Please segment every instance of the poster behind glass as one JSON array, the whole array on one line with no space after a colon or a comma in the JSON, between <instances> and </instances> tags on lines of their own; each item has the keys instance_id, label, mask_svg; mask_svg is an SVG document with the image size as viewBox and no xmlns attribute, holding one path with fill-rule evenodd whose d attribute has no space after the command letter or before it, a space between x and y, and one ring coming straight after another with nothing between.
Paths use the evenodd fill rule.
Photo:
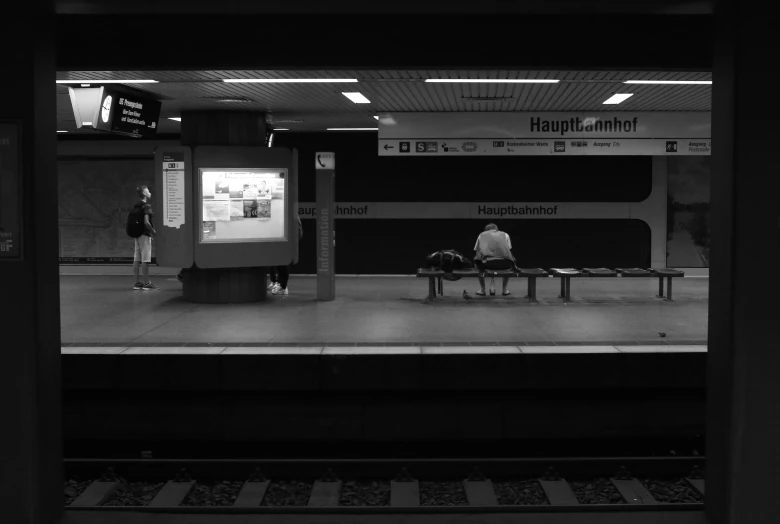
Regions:
<instances>
[{"instance_id":1,"label":"poster behind glass","mask_svg":"<svg viewBox=\"0 0 780 524\"><path fill-rule=\"evenodd\" d=\"M286 241L286 191L287 169L233 169L203 168L199 170L201 182L201 196L202 200L200 238L200 243L229 243L275 241Z\"/></svg>"}]
</instances>

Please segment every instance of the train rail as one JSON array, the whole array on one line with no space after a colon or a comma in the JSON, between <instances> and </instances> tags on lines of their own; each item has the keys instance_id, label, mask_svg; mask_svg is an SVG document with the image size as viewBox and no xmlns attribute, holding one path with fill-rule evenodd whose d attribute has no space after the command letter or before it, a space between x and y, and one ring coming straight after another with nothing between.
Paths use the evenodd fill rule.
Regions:
<instances>
[{"instance_id":1,"label":"train rail","mask_svg":"<svg viewBox=\"0 0 780 524\"><path fill-rule=\"evenodd\" d=\"M109 512L210 513L288 513L311 514L355 513L459 513L617 511L678 511L703 510L705 457L633 457L575 458L342 459L68 459L64 460L66 509Z\"/></svg>"}]
</instances>

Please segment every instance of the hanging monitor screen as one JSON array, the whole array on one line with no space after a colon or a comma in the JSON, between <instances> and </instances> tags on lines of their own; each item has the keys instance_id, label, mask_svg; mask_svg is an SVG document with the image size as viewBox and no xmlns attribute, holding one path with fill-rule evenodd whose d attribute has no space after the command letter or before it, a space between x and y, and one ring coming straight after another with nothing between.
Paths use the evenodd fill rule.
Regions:
<instances>
[{"instance_id":1,"label":"hanging monitor screen","mask_svg":"<svg viewBox=\"0 0 780 524\"><path fill-rule=\"evenodd\" d=\"M201 205L200 212L200 243L231 243L277 241L287 241L286 230L287 194L286 186L287 169L250 168L245 169L229 168L199 168Z\"/></svg>"}]
</instances>

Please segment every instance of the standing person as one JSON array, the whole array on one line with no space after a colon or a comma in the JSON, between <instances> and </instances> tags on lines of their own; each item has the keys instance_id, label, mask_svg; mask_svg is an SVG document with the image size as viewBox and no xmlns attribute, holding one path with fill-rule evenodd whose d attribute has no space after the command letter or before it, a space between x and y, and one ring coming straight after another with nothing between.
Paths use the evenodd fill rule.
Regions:
<instances>
[{"instance_id":1,"label":"standing person","mask_svg":"<svg viewBox=\"0 0 780 524\"><path fill-rule=\"evenodd\" d=\"M271 282L268 287L268 290L274 295L288 295L288 290L287 286L289 278L289 264L284 266L270 267L270 278ZM299 216L297 217L298 233L298 240L300 240L303 235L302 224Z\"/></svg>"},{"instance_id":2,"label":"standing person","mask_svg":"<svg viewBox=\"0 0 780 524\"><path fill-rule=\"evenodd\" d=\"M481 271L488 269L513 269L515 266L515 260L511 252L511 242L508 234L499 230L495 224L491 223L486 226L484 231L479 235L476 243L474 249L476 253L475 258L475 266ZM483 276L479 276L480 291L476 293L479 296L485 296L485 282ZM503 283L502 296L510 295L508 288L509 277L503 277ZM496 294L491 284L490 295Z\"/></svg>"},{"instance_id":3,"label":"standing person","mask_svg":"<svg viewBox=\"0 0 780 524\"><path fill-rule=\"evenodd\" d=\"M136 282L133 288L135 290L158 290L160 288L152 283L149 278L149 265L151 262L151 245L152 237L156 235L156 231L153 225L153 213L152 208L148 201L151 197L151 193L146 185L141 185L136 188L140 201L134 205L134 213L138 216L143 216L143 232L135 239L134 261L133 265L134 271L134 275ZM142 282L139 277L139 264L142 268L143 280Z\"/></svg>"}]
</instances>

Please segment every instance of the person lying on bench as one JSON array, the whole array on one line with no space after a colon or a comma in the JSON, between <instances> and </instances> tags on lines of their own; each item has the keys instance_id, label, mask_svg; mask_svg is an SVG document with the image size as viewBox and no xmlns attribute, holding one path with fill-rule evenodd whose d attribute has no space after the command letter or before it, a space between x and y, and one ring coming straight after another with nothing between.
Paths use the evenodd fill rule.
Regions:
<instances>
[{"instance_id":1,"label":"person lying on bench","mask_svg":"<svg viewBox=\"0 0 780 524\"><path fill-rule=\"evenodd\" d=\"M481 272L488 270L502 270L515 268L515 260L511 252L511 242L508 234L499 230L495 224L491 223L486 226L484 231L480 234L475 245L474 249L476 253L474 262L477 269ZM476 293L479 296L485 296L485 278L479 275L480 291ZM502 296L510 295L508 288L509 277L503 277L503 285ZM490 294L494 295L495 291L491 282Z\"/></svg>"}]
</instances>

